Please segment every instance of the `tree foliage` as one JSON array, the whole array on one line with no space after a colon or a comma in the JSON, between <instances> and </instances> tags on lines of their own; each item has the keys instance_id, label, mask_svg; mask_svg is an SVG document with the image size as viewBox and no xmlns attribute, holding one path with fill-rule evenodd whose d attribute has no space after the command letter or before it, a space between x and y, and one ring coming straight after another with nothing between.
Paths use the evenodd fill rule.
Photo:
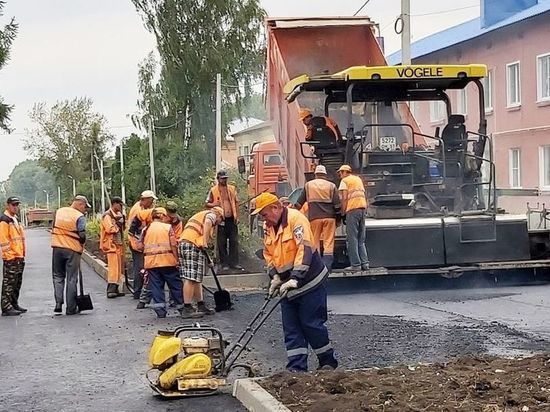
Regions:
<instances>
[{"instance_id":1,"label":"tree foliage","mask_svg":"<svg viewBox=\"0 0 550 412\"><path fill-rule=\"evenodd\" d=\"M42 190L46 190L50 196L57 198L57 188L54 177L44 168L39 165L37 161L33 160L26 160L15 166L8 179L5 187L7 196L18 196L24 204L34 204L35 196L38 198L39 203L45 203L45 195Z\"/></svg>"},{"instance_id":2,"label":"tree foliage","mask_svg":"<svg viewBox=\"0 0 550 412\"><path fill-rule=\"evenodd\" d=\"M0 28L0 69L6 64L9 59L10 49L17 33L18 26L13 17L12 17L7 24ZM0 95L0 129L8 132L12 131L9 127L10 113L13 107L5 103L4 102L2 97ZM5 5L5 1L0 0L0 17L3 17L3 9Z\"/></svg>"}]
</instances>

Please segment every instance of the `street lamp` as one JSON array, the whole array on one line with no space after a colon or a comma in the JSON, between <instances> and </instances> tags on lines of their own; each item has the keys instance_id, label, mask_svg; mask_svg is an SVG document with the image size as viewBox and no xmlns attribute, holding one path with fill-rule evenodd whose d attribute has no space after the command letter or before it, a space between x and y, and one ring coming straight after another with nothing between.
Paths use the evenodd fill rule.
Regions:
<instances>
[{"instance_id":1,"label":"street lamp","mask_svg":"<svg viewBox=\"0 0 550 412\"><path fill-rule=\"evenodd\" d=\"M72 179L72 183L73 197L76 197L76 182L75 178L70 175L66 175L71 179Z\"/></svg>"},{"instance_id":2,"label":"street lamp","mask_svg":"<svg viewBox=\"0 0 550 412\"><path fill-rule=\"evenodd\" d=\"M47 206L47 210L49 210L49 195L47 191L46 190L42 190L46 195Z\"/></svg>"}]
</instances>

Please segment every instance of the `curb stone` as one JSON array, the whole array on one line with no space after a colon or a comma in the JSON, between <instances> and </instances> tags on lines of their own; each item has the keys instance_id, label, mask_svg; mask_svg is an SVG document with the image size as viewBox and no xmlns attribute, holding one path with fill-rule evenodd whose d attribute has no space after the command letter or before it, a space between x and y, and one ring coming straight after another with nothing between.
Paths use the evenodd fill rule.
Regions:
<instances>
[{"instance_id":1,"label":"curb stone","mask_svg":"<svg viewBox=\"0 0 550 412\"><path fill-rule=\"evenodd\" d=\"M257 383L258 378L246 378L244 379L238 379L234 382L233 391L233 396L240 401L247 410L253 412L292 412L285 405L280 402Z\"/></svg>"}]
</instances>

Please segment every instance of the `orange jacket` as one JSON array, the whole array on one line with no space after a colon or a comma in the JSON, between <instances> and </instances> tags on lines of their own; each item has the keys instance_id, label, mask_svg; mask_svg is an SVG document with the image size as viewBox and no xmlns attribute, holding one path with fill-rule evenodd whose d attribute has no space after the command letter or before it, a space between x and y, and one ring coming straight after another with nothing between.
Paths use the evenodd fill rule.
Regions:
<instances>
[{"instance_id":1,"label":"orange jacket","mask_svg":"<svg viewBox=\"0 0 550 412\"><path fill-rule=\"evenodd\" d=\"M178 263L177 252L177 242L170 224L165 223L158 221L153 221L146 230L143 241L144 249L144 269L150 269L164 267L177 267Z\"/></svg>"},{"instance_id":2,"label":"orange jacket","mask_svg":"<svg viewBox=\"0 0 550 412\"><path fill-rule=\"evenodd\" d=\"M10 212L6 210L0 217L0 246L2 250L2 259L8 261L20 258L24 258L26 253L24 233L22 225L17 221L17 217L10 214Z\"/></svg>"},{"instance_id":3,"label":"orange jacket","mask_svg":"<svg viewBox=\"0 0 550 412\"><path fill-rule=\"evenodd\" d=\"M366 208L367 204L364 185L362 180L359 176L353 175L349 175L342 179L339 187L339 191L347 190L347 201L346 210L342 212L348 212L354 209Z\"/></svg>"},{"instance_id":4,"label":"orange jacket","mask_svg":"<svg viewBox=\"0 0 550 412\"><path fill-rule=\"evenodd\" d=\"M128 214L128 236L130 247L131 249L136 251L139 250L139 240L142 231L146 226L152 222L152 208L144 209L141 205L139 200L133 205Z\"/></svg>"},{"instance_id":5,"label":"orange jacket","mask_svg":"<svg viewBox=\"0 0 550 412\"><path fill-rule=\"evenodd\" d=\"M83 245L80 243L80 239L77 228L77 221L83 214L75 208L69 207L62 207L56 211L52 231L51 247L55 247L64 248L72 250L78 253L82 253L83 249Z\"/></svg>"},{"instance_id":6,"label":"orange jacket","mask_svg":"<svg viewBox=\"0 0 550 412\"><path fill-rule=\"evenodd\" d=\"M303 204L308 204L308 213L307 215L310 221L317 219L334 218L340 214L340 200L338 195L338 191L334 183L326 179L320 178L316 178L306 183L305 185L303 194L299 200L299 203L307 199L307 202Z\"/></svg>"},{"instance_id":7,"label":"orange jacket","mask_svg":"<svg viewBox=\"0 0 550 412\"><path fill-rule=\"evenodd\" d=\"M232 216L236 220L238 220L239 207L238 206L238 200L236 188L234 185L228 184L227 189ZM220 206L224 209L224 205L222 201L219 185L217 184L211 188L207 198L207 203L219 202ZM224 210L224 216L228 217L225 208Z\"/></svg>"},{"instance_id":8,"label":"orange jacket","mask_svg":"<svg viewBox=\"0 0 550 412\"><path fill-rule=\"evenodd\" d=\"M122 245L122 225L117 222L117 218L123 216L120 214L116 214L110 209L103 215L100 230L100 248L102 252L107 253L112 253L117 251L117 245Z\"/></svg>"},{"instance_id":9,"label":"orange jacket","mask_svg":"<svg viewBox=\"0 0 550 412\"><path fill-rule=\"evenodd\" d=\"M324 116L321 117L324 118L326 127L330 129L334 135L335 142L342 140L342 136L337 124L332 118ZM316 127L311 124L306 128L306 133L305 140L307 141L311 140L315 140L314 132Z\"/></svg>"},{"instance_id":10,"label":"orange jacket","mask_svg":"<svg viewBox=\"0 0 550 412\"><path fill-rule=\"evenodd\" d=\"M172 228L174 231L175 236L178 241L183 232L183 228L184 228L183 222L180 216L175 216L177 217L174 217L171 223Z\"/></svg>"},{"instance_id":11,"label":"orange jacket","mask_svg":"<svg viewBox=\"0 0 550 412\"><path fill-rule=\"evenodd\" d=\"M212 222L212 230L215 227L216 217L215 213L208 210L204 210L192 216L188 221L184 228L183 232L178 240L181 242L183 241L191 243L200 248L209 246L205 244L204 234L204 225L207 218Z\"/></svg>"}]
</instances>

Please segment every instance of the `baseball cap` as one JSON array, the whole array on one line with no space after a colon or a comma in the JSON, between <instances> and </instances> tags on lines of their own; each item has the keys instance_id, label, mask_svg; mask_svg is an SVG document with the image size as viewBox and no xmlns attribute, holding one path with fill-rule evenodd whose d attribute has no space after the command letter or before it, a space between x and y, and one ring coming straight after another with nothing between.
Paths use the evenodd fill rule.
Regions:
<instances>
[{"instance_id":1,"label":"baseball cap","mask_svg":"<svg viewBox=\"0 0 550 412\"><path fill-rule=\"evenodd\" d=\"M220 170L221 171L218 171L216 176L219 180L220 179L228 178L228 175L226 171L224 170Z\"/></svg>"},{"instance_id":2,"label":"baseball cap","mask_svg":"<svg viewBox=\"0 0 550 412\"><path fill-rule=\"evenodd\" d=\"M148 198L152 198L155 200L157 200L158 199L154 192L151 190L146 190L142 192L140 197L141 199Z\"/></svg>"},{"instance_id":3,"label":"baseball cap","mask_svg":"<svg viewBox=\"0 0 550 412\"><path fill-rule=\"evenodd\" d=\"M13 204L17 205L21 203L20 199L17 197L13 196L8 198L6 203L9 204Z\"/></svg>"},{"instance_id":4,"label":"baseball cap","mask_svg":"<svg viewBox=\"0 0 550 412\"><path fill-rule=\"evenodd\" d=\"M165 205L166 210L169 214L171 213L173 214L177 212L178 206L176 202L172 201L168 201L167 203L166 201L166 207Z\"/></svg>"},{"instance_id":5,"label":"baseball cap","mask_svg":"<svg viewBox=\"0 0 550 412\"><path fill-rule=\"evenodd\" d=\"M267 206L275 203L279 201L278 197L277 196L273 194L268 192L265 192L260 194L260 195L256 197L256 208L251 214L251 215L255 215L259 213Z\"/></svg>"},{"instance_id":6,"label":"baseball cap","mask_svg":"<svg viewBox=\"0 0 550 412\"><path fill-rule=\"evenodd\" d=\"M348 165L343 165L337 170L338 172L343 171L352 172L352 170L350 166Z\"/></svg>"},{"instance_id":7,"label":"baseball cap","mask_svg":"<svg viewBox=\"0 0 550 412\"><path fill-rule=\"evenodd\" d=\"M152 216L153 218L158 217L163 215L166 216L167 214L167 212L165 208L163 207L155 207L152 212Z\"/></svg>"},{"instance_id":8,"label":"baseball cap","mask_svg":"<svg viewBox=\"0 0 550 412\"><path fill-rule=\"evenodd\" d=\"M325 174L326 176L327 172L325 166L321 165L317 165L315 169L314 174Z\"/></svg>"},{"instance_id":9,"label":"baseball cap","mask_svg":"<svg viewBox=\"0 0 550 412\"><path fill-rule=\"evenodd\" d=\"M111 198L111 204L119 204L123 205L124 203L121 197L117 196L115 196Z\"/></svg>"},{"instance_id":10,"label":"baseball cap","mask_svg":"<svg viewBox=\"0 0 550 412\"><path fill-rule=\"evenodd\" d=\"M86 197L83 195L78 195L74 197L73 201L79 201L85 203L87 208L91 208L91 206L88 201Z\"/></svg>"},{"instance_id":11,"label":"baseball cap","mask_svg":"<svg viewBox=\"0 0 550 412\"><path fill-rule=\"evenodd\" d=\"M299 112L299 120L302 121L309 116L312 116L312 112L308 109L301 109Z\"/></svg>"}]
</instances>

